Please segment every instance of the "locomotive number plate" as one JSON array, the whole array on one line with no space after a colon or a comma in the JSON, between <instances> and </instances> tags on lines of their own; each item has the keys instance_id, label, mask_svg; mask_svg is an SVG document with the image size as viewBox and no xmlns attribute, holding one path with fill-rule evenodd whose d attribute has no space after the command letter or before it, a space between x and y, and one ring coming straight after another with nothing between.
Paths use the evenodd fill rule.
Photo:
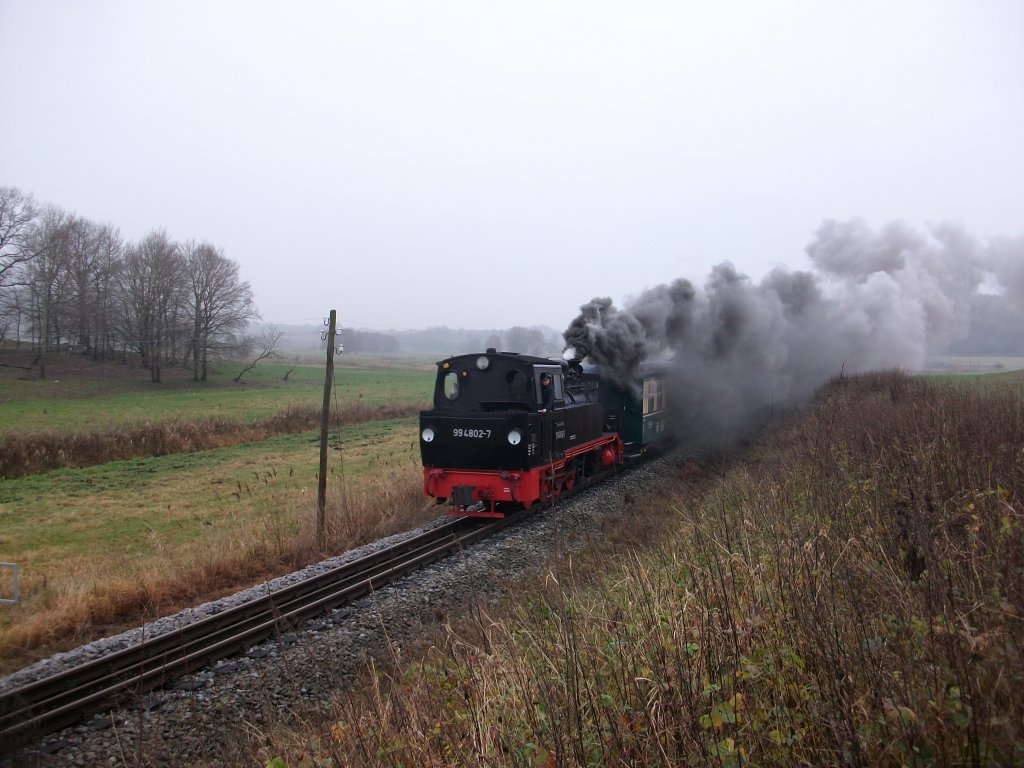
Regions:
<instances>
[{"instance_id":1,"label":"locomotive number plate","mask_svg":"<svg viewBox=\"0 0 1024 768\"><path fill-rule=\"evenodd\" d=\"M453 428L453 436L459 438L457 437L484 439L490 437L492 430L488 429Z\"/></svg>"}]
</instances>

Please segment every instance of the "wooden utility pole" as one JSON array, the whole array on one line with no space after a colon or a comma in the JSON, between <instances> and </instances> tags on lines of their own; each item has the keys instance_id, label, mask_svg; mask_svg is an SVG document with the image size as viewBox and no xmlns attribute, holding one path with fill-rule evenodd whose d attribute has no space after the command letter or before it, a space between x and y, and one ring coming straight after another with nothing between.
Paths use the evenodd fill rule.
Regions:
<instances>
[{"instance_id":1,"label":"wooden utility pole","mask_svg":"<svg viewBox=\"0 0 1024 768\"><path fill-rule=\"evenodd\" d=\"M320 455L318 482L318 498L316 531L317 545L321 550L324 546L327 469L327 456L330 400L333 381L336 326L336 310L330 310L328 329L326 333L327 351L327 362L322 411L321 426Z\"/></svg>"}]
</instances>

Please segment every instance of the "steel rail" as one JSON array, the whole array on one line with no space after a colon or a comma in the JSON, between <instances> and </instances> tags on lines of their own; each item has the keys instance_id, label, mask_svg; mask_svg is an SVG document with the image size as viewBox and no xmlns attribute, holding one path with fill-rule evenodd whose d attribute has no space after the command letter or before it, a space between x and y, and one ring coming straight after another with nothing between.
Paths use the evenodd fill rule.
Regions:
<instances>
[{"instance_id":1,"label":"steel rail","mask_svg":"<svg viewBox=\"0 0 1024 768\"><path fill-rule=\"evenodd\" d=\"M83 715L121 703L285 631L290 631L305 621L364 596L386 584L454 553L522 517L519 513L481 526L477 521L454 520L392 546L287 587L276 590L187 625L73 667L0 694L0 740L7 744L21 743L78 721Z\"/></svg>"},{"instance_id":2,"label":"steel rail","mask_svg":"<svg viewBox=\"0 0 1024 768\"><path fill-rule=\"evenodd\" d=\"M83 715L123 704L220 659L229 657L266 639L290 631L306 621L365 596L383 586L463 548L531 514L556 507L559 502L624 470L614 467L578 481L570 491L558 492L527 510L519 510L499 519L455 518L435 528L292 585L278 589L189 624L142 641L0 694L0 742L17 746L79 721Z\"/></svg>"}]
</instances>

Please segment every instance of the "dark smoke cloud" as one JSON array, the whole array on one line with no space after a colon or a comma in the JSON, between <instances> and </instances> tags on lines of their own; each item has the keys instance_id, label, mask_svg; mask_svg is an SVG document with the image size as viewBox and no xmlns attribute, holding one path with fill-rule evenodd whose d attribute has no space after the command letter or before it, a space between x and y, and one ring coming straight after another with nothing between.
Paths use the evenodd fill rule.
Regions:
<instances>
[{"instance_id":1,"label":"dark smoke cloud","mask_svg":"<svg viewBox=\"0 0 1024 768\"><path fill-rule=\"evenodd\" d=\"M596 364L622 383L630 382L643 361L672 360L676 400L691 417L701 419L710 432L734 437L767 412L801 402L832 375L889 368L920 369L928 352L967 333L971 297L990 273L1002 284L1008 299L1024 307L1024 239L983 242L954 225L944 224L919 230L895 221L876 231L859 218L843 222L825 221L805 248L813 266L813 272L775 270L756 283L725 262L714 268L701 290L683 279L647 290L625 308L616 308L609 298L597 298L581 307L581 312L564 333L566 356Z\"/></svg>"}]
</instances>

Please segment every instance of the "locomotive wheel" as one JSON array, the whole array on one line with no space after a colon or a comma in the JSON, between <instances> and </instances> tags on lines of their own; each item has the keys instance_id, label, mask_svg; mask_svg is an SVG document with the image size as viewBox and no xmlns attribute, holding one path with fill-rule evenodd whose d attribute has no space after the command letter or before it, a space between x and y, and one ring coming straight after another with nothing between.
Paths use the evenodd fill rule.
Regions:
<instances>
[{"instance_id":1,"label":"locomotive wheel","mask_svg":"<svg viewBox=\"0 0 1024 768\"><path fill-rule=\"evenodd\" d=\"M575 484L577 471L575 459L566 465L564 478L562 482L562 487L566 492L571 491Z\"/></svg>"}]
</instances>

